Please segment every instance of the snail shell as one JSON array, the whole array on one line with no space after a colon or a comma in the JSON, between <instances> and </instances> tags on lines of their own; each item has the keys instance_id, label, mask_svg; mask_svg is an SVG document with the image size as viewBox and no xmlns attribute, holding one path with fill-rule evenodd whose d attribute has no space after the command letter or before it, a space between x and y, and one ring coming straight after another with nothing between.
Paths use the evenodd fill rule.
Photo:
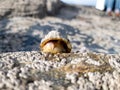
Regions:
<instances>
[{"instance_id":1,"label":"snail shell","mask_svg":"<svg viewBox=\"0 0 120 90\"><path fill-rule=\"evenodd\" d=\"M59 53L69 53L71 51L72 47L70 42L65 34L64 35L61 33L57 31L51 31L41 40L40 47L43 52L54 53L52 54Z\"/></svg>"}]
</instances>

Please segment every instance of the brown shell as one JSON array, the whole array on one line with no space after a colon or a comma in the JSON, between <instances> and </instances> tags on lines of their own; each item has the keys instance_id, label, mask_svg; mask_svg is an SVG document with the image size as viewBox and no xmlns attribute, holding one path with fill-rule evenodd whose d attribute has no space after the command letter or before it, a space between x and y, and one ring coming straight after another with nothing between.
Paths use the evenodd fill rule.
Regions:
<instances>
[{"instance_id":1,"label":"brown shell","mask_svg":"<svg viewBox=\"0 0 120 90\"><path fill-rule=\"evenodd\" d=\"M66 53L69 53L71 51L72 47L70 42L65 34L64 35L61 33L57 31L51 31L41 40L40 47L42 51L43 48L45 44L46 46L46 42L47 43L50 41L57 40L63 42L61 43L65 45Z\"/></svg>"}]
</instances>

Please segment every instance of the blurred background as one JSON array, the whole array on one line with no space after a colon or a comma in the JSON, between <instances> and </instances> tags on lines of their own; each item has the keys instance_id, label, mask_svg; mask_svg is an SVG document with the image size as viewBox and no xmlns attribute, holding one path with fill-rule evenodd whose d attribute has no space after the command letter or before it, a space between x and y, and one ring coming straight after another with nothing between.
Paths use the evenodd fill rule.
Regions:
<instances>
[{"instance_id":1,"label":"blurred background","mask_svg":"<svg viewBox=\"0 0 120 90\"><path fill-rule=\"evenodd\" d=\"M96 4L96 0L60 0L63 2L68 4L81 5L91 6L95 6Z\"/></svg>"}]
</instances>

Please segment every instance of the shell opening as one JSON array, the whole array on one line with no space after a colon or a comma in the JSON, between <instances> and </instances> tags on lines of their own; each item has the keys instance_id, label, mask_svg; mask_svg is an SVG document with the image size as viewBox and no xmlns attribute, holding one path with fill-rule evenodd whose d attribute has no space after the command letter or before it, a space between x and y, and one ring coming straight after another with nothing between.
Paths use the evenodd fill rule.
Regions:
<instances>
[{"instance_id":1,"label":"shell opening","mask_svg":"<svg viewBox=\"0 0 120 90\"><path fill-rule=\"evenodd\" d=\"M70 50L67 45L66 42L65 42L61 40L50 40L43 45L45 45L50 42L54 43L55 47L58 47L56 46L61 45L63 48L64 46L65 52L65 53L69 53L70 51Z\"/></svg>"}]
</instances>

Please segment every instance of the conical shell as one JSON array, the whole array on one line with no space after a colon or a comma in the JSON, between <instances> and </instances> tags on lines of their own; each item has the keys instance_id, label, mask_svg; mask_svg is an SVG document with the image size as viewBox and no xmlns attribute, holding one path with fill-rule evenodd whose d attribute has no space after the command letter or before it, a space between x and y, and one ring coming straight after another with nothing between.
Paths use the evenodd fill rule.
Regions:
<instances>
[{"instance_id":1,"label":"conical shell","mask_svg":"<svg viewBox=\"0 0 120 90\"><path fill-rule=\"evenodd\" d=\"M62 32L55 31L51 31L41 40L40 47L42 51L43 49L43 48L49 41L56 40L64 42L62 43L67 47L63 47L67 50L66 51L65 53L69 53L70 52L72 48L71 44L66 35L61 33ZM51 52L52 54L52 51L48 51Z\"/></svg>"}]
</instances>

